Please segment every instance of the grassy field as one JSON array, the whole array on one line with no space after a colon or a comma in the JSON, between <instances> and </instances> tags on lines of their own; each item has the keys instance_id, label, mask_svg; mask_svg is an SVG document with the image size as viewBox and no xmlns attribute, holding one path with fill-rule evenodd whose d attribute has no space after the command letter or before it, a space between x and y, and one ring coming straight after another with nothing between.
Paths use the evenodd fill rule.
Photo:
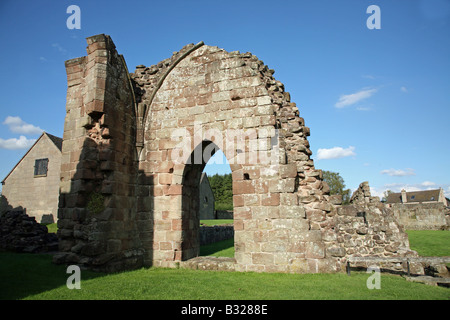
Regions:
<instances>
[{"instance_id":1,"label":"grassy field","mask_svg":"<svg viewBox=\"0 0 450 320\"><path fill-rule=\"evenodd\" d=\"M52 265L50 255L0 253L0 280L1 286L0 299L19 299L46 300L81 299L85 300L98 299L105 300L109 299L190 300L293 300L304 299L308 300L377 299L428 299L432 300L449 299L450 295L449 289L408 282L401 277L382 273L380 290L369 290L366 286L366 281L370 275L363 272L353 272L351 276L344 274L273 274L187 270L183 269L143 268L138 270L113 274L106 274L82 271L81 276L81 290L69 290L66 286L67 274L64 266Z\"/></svg>"},{"instance_id":2,"label":"grassy field","mask_svg":"<svg viewBox=\"0 0 450 320\"><path fill-rule=\"evenodd\" d=\"M110 299L181 300L297 300L301 299L310 300L394 300L446 300L450 299L450 289L408 282L398 275L381 274L381 290L369 290L365 284L370 274L363 272L352 272L351 277L343 273L335 274L280 274L204 271L180 269L148 268L112 274L107 274L85 271L81 271L81 290L69 290L66 285L68 276L65 266L51 264L51 255L37 254L20 254L1 252L0 257L0 299L19 299L44 300L67 299L106 300ZM449 255L449 231L408 231L411 247L419 251L421 255ZM233 238L219 243L201 248L201 255L209 255L234 257Z\"/></svg>"},{"instance_id":3,"label":"grassy field","mask_svg":"<svg viewBox=\"0 0 450 320\"><path fill-rule=\"evenodd\" d=\"M200 221L200 225L210 226L219 225L233 225L233 219L212 219L208 220L202 220Z\"/></svg>"},{"instance_id":4,"label":"grassy field","mask_svg":"<svg viewBox=\"0 0 450 320\"><path fill-rule=\"evenodd\" d=\"M48 224L46 225L48 229L48 232L51 233L56 233L57 231L57 223L51 223L53 224Z\"/></svg>"},{"instance_id":5,"label":"grassy field","mask_svg":"<svg viewBox=\"0 0 450 320\"><path fill-rule=\"evenodd\" d=\"M410 249L417 251L420 256L450 256L450 231L446 230L408 230L407 233L409 238L410 244Z\"/></svg>"},{"instance_id":6,"label":"grassy field","mask_svg":"<svg viewBox=\"0 0 450 320\"><path fill-rule=\"evenodd\" d=\"M202 225L208 226L221 225L227 224L229 225L233 225L233 219L212 219L208 220L201 220L200 223ZM55 223L51 224L46 225L49 233L56 233L57 229L57 224Z\"/></svg>"},{"instance_id":7,"label":"grassy field","mask_svg":"<svg viewBox=\"0 0 450 320\"><path fill-rule=\"evenodd\" d=\"M201 246L200 251L200 256L205 256L226 257L234 257L234 239L230 239L226 240L207 245Z\"/></svg>"}]
</instances>

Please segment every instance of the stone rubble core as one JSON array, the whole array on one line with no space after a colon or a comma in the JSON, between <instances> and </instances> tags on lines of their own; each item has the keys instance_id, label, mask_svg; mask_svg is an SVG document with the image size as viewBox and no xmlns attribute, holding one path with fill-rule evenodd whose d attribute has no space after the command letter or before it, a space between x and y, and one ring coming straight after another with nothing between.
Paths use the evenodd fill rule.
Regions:
<instances>
[{"instance_id":1,"label":"stone rubble core","mask_svg":"<svg viewBox=\"0 0 450 320\"><path fill-rule=\"evenodd\" d=\"M416 255L409 248L407 236L394 219L390 211L371 198L365 185L354 195L355 203L349 206L342 206L339 197L329 195L329 188L322 178L322 171L315 168L308 140L310 130L282 84L273 77L274 72L251 53L230 52L201 43L187 45L167 59L149 67L140 64L133 73L129 73L123 57L118 54L110 37L102 34L88 38L87 56L66 61L68 89L62 152L61 185L58 218L60 253L53 258L56 263L76 263L95 270L114 271L150 266L177 267L199 255L198 182L208 158L196 159L196 151L211 153L211 147L220 147L231 164L233 184L235 260L233 268L226 262L227 268L239 271L307 273L343 271L348 256L361 255L391 256L396 255ZM219 135L232 130L257 133L247 139L265 143L234 145ZM266 164L262 161L244 162L234 161L241 155L249 155L253 150L277 160ZM181 156L182 161L174 161L174 153L179 152L181 145L184 152ZM205 133L215 131L214 137Z\"/></svg>"},{"instance_id":2,"label":"stone rubble core","mask_svg":"<svg viewBox=\"0 0 450 320\"><path fill-rule=\"evenodd\" d=\"M30 217L22 210L16 210L18 209L5 212L4 214L0 216L0 250L22 253L38 253L53 252L58 250L58 237L53 233L48 233L48 230L46 226L36 222L35 217Z\"/></svg>"}]
</instances>

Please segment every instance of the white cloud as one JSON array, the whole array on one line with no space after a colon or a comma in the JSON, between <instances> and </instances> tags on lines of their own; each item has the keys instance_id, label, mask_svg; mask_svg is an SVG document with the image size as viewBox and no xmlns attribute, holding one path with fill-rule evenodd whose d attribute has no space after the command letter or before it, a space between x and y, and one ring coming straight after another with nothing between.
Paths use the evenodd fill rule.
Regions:
<instances>
[{"instance_id":1,"label":"white cloud","mask_svg":"<svg viewBox=\"0 0 450 320\"><path fill-rule=\"evenodd\" d=\"M409 90L405 87L403 85L400 89L402 92L407 93L408 91Z\"/></svg>"},{"instance_id":2,"label":"white cloud","mask_svg":"<svg viewBox=\"0 0 450 320\"><path fill-rule=\"evenodd\" d=\"M370 190L371 196L376 196L380 198L381 200L384 196L384 191L381 191L377 188L370 186Z\"/></svg>"},{"instance_id":3,"label":"white cloud","mask_svg":"<svg viewBox=\"0 0 450 320\"><path fill-rule=\"evenodd\" d=\"M24 134L28 134L33 135L40 134L44 131L41 128L25 122L19 117L9 116L8 115L3 123L3 124L8 126L11 131L15 133Z\"/></svg>"},{"instance_id":4,"label":"white cloud","mask_svg":"<svg viewBox=\"0 0 450 320\"><path fill-rule=\"evenodd\" d=\"M383 170L379 173L384 174L386 174L390 176L398 176L396 177L404 176L408 176L415 175L414 169L408 168L404 170L398 169L389 169Z\"/></svg>"},{"instance_id":5,"label":"white cloud","mask_svg":"<svg viewBox=\"0 0 450 320\"><path fill-rule=\"evenodd\" d=\"M429 181L423 181L425 182L421 183L422 186L427 187L431 187L436 185L436 183Z\"/></svg>"},{"instance_id":6,"label":"white cloud","mask_svg":"<svg viewBox=\"0 0 450 320\"><path fill-rule=\"evenodd\" d=\"M421 189L418 185L412 184L396 183L392 183L390 184L385 184L384 187L385 190L390 190L397 193L402 191L401 190L403 189L409 192L414 191L420 191L424 189L422 187Z\"/></svg>"},{"instance_id":7,"label":"white cloud","mask_svg":"<svg viewBox=\"0 0 450 320\"><path fill-rule=\"evenodd\" d=\"M354 156L357 154L354 152L355 148L356 147L350 146L349 147L345 149L341 147L334 147L329 149L321 148L323 149L318 149L317 156L317 160L326 159L334 159L346 157L350 156Z\"/></svg>"},{"instance_id":8,"label":"white cloud","mask_svg":"<svg viewBox=\"0 0 450 320\"><path fill-rule=\"evenodd\" d=\"M67 53L67 50L61 46L61 45L57 43L54 43L53 42L52 47L56 48L59 52L63 53Z\"/></svg>"},{"instance_id":9,"label":"white cloud","mask_svg":"<svg viewBox=\"0 0 450 320\"><path fill-rule=\"evenodd\" d=\"M37 139L28 139L24 136L20 136L19 139L13 138L5 140L0 138L0 149L7 149L11 150L22 149L27 149L31 147Z\"/></svg>"},{"instance_id":10,"label":"white cloud","mask_svg":"<svg viewBox=\"0 0 450 320\"><path fill-rule=\"evenodd\" d=\"M372 96L378 90L373 88L374 89L365 89L358 91L358 92L346 95L341 95L338 102L335 105L335 107L340 108L354 104L360 101L368 98Z\"/></svg>"}]
</instances>

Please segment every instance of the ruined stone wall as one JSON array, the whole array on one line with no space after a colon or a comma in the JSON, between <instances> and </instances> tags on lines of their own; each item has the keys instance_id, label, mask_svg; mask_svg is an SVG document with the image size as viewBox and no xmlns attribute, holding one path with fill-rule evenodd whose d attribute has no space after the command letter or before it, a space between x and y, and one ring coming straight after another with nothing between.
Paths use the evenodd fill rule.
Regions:
<instances>
[{"instance_id":1,"label":"ruined stone wall","mask_svg":"<svg viewBox=\"0 0 450 320\"><path fill-rule=\"evenodd\" d=\"M154 195L154 230L153 261L165 266L176 260L197 256L198 252L196 204L188 200L196 197L194 185L204 165L189 165L173 162L171 156L180 140L173 140L173 133L178 128L186 128L185 137L189 137L183 160L187 159L202 141L212 141L219 145L231 164L233 183L234 219L236 260L242 271L297 271L338 270L335 264L322 263L326 256L319 223L332 208L327 202L322 191L321 172L314 168L307 138L309 130L299 116L297 106L291 102L282 84L274 79L272 70L250 53L228 52L217 47L188 45L171 57L152 67L138 66L132 77L137 85L136 92L140 93L138 108L144 116L142 126L144 134L143 151L140 158L140 169L153 178L153 183L144 194ZM257 161L237 164L238 147L229 148L223 134L227 131L238 130L249 133L254 131L257 135L249 138L258 140L255 150L247 144L242 151L268 151L268 156L277 157L273 163L263 164ZM270 132L274 134L277 129L279 134L274 141L275 148L271 148ZM212 130L219 134L205 137Z\"/></svg>"},{"instance_id":2,"label":"ruined stone wall","mask_svg":"<svg viewBox=\"0 0 450 320\"><path fill-rule=\"evenodd\" d=\"M350 257L418 257L417 252L410 250L408 236L404 229L399 223L396 218L393 211L386 207L380 201L378 197L372 197L370 193L370 188L368 182L363 182L353 194L349 205L337 206L336 213L334 216L335 235L332 235L334 242L328 249L329 254L339 258L342 264ZM406 271L406 265L397 264L387 264L383 267L399 271ZM424 272L419 264L410 267L418 273ZM359 266L368 267L367 263L360 263Z\"/></svg>"},{"instance_id":3,"label":"ruined stone wall","mask_svg":"<svg viewBox=\"0 0 450 320\"><path fill-rule=\"evenodd\" d=\"M214 243L225 240L232 239L234 236L234 230L233 226L223 225L218 225L216 226L201 226L199 234L200 241L200 245L205 245Z\"/></svg>"},{"instance_id":4,"label":"ruined stone wall","mask_svg":"<svg viewBox=\"0 0 450 320\"><path fill-rule=\"evenodd\" d=\"M448 223L446 219L446 214L448 215L450 210L449 210L441 203L415 203L411 204L405 203L407 204L390 204L389 206L396 218L403 227L408 230L439 230L448 228Z\"/></svg>"},{"instance_id":5,"label":"ruined stone wall","mask_svg":"<svg viewBox=\"0 0 450 320\"><path fill-rule=\"evenodd\" d=\"M206 174L204 174L200 181L199 188L199 216L200 220L207 219L216 219L216 213L214 209L215 205L214 193L213 192Z\"/></svg>"},{"instance_id":6,"label":"ruined stone wall","mask_svg":"<svg viewBox=\"0 0 450 320\"><path fill-rule=\"evenodd\" d=\"M136 206L135 196L137 182L135 140L136 134L134 100L127 69L123 59L116 51L113 43L108 36L99 35L88 38L88 56L67 61L66 66L68 84L66 113L62 152L60 204L58 227L61 254L54 258L59 261L78 262L103 270L114 270L142 264L142 250L135 218Z\"/></svg>"},{"instance_id":7,"label":"ruined stone wall","mask_svg":"<svg viewBox=\"0 0 450 320\"><path fill-rule=\"evenodd\" d=\"M66 62L68 78L67 112L64 135L59 218L60 254L54 259L60 262L77 262L102 270L117 270L145 265L176 267L181 262L199 255L199 181L204 167L212 154L220 148L229 161L232 173L233 187L235 262L233 270L267 272L335 272L341 270L347 256L354 254L385 254L391 244L397 252L407 245L403 238L399 245L394 245L396 237L402 237L401 230L391 225L390 218L371 204L364 203L366 222L358 215L360 209L335 209L336 199L328 195L329 188L322 178L322 171L315 169L307 138L310 133L284 86L273 77L274 72L251 53L230 52L201 43L187 45L171 57L149 67L140 65L129 75L109 36L100 35L88 38L88 56ZM377 244L384 252L375 251ZM384 232L387 240L379 235Z\"/></svg>"}]
</instances>

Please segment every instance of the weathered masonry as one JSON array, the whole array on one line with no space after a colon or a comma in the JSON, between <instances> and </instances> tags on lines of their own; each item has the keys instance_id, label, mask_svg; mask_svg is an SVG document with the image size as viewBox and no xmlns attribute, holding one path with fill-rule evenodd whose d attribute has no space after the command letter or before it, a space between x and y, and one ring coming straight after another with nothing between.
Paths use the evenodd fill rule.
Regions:
<instances>
[{"instance_id":1,"label":"weathered masonry","mask_svg":"<svg viewBox=\"0 0 450 320\"><path fill-rule=\"evenodd\" d=\"M209 158L217 149L221 149L231 164L233 184L235 259L231 269L241 271L284 272L336 272L344 269L347 256L370 255L386 256L399 255L416 255L409 248L407 237L389 213L363 193L361 203L341 210L339 200L328 195L328 186L322 180L322 172L315 168L307 137L310 131L283 85L272 76L274 72L251 53L230 52L201 43L187 45L167 59L149 67L140 64L132 74L128 71L124 58L118 54L110 37L102 34L88 38L87 56L66 61L68 86L65 124L62 150L61 185L58 220L61 253L55 257L55 262L81 264L94 269L110 271L153 265L175 267L199 254L199 200L198 187L202 171Z\"/></svg>"},{"instance_id":2,"label":"weathered masonry","mask_svg":"<svg viewBox=\"0 0 450 320\"><path fill-rule=\"evenodd\" d=\"M2 181L3 187L0 208L0 215L13 209L19 209L24 211L29 217L35 217L38 222L43 223L52 223L56 220L58 209L61 157L61 153L62 139L44 132L10 172Z\"/></svg>"}]
</instances>

